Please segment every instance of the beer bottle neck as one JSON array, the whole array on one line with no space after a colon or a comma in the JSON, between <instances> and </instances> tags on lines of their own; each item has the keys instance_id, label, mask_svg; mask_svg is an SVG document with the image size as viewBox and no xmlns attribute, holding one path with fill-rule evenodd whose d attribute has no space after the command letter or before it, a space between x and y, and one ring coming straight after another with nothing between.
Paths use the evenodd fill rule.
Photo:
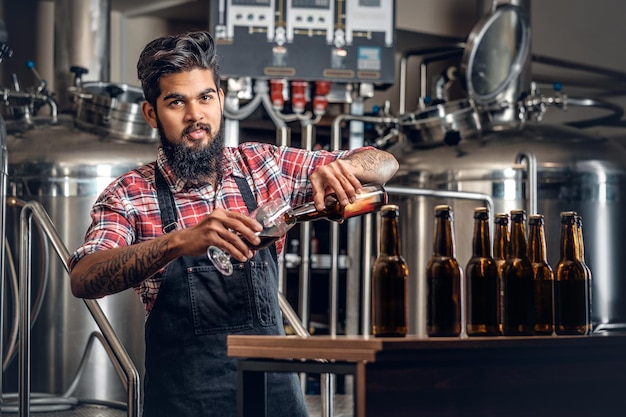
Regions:
<instances>
[{"instance_id":1,"label":"beer bottle neck","mask_svg":"<svg viewBox=\"0 0 626 417\"><path fill-rule=\"evenodd\" d=\"M566 222L562 223L561 230L561 237L560 254L561 260L570 260L572 261L579 260L579 255L578 238L576 228L574 222Z\"/></svg>"},{"instance_id":2,"label":"beer bottle neck","mask_svg":"<svg viewBox=\"0 0 626 417\"><path fill-rule=\"evenodd\" d=\"M504 223L496 224L494 236L494 259L505 260L507 256L509 241L509 237L508 224Z\"/></svg>"},{"instance_id":3,"label":"beer bottle neck","mask_svg":"<svg viewBox=\"0 0 626 417\"><path fill-rule=\"evenodd\" d=\"M309 202L297 207L292 210L291 214L295 222L299 222L310 221L328 218L328 211L326 208L322 210L317 210L313 202Z\"/></svg>"},{"instance_id":4,"label":"beer bottle neck","mask_svg":"<svg viewBox=\"0 0 626 417\"><path fill-rule=\"evenodd\" d=\"M383 217L381 224L381 232L379 248L379 253L391 256L400 256L400 243L397 224L398 226L397 218L393 215L388 217Z\"/></svg>"},{"instance_id":5,"label":"beer bottle neck","mask_svg":"<svg viewBox=\"0 0 626 417\"><path fill-rule=\"evenodd\" d=\"M540 262L547 263L546 246L544 228L542 224L531 225L529 232L529 256L532 262Z\"/></svg>"},{"instance_id":6,"label":"beer bottle neck","mask_svg":"<svg viewBox=\"0 0 626 417\"><path fill-rule=\"evenodd\" d=\"M527 247L524 226L523 222L519 221L512 222L511 233L510 256L514 258L523 258L527 257Z\"/></svg>"},{"instance_id":7,"label":"beer bottle neck","mask_svg":"<svg viewBox=\"0 0 626 417\"><path fill-rule=\"evenodd\" d=\"M487 220L481 219L476 219L474 225L473 248L473 256L478 257L491 257L491 249L490 242L489 225Z\"/></svg>"},{"instance_id":8,"label":"beer bottle neck","mask_svg":"<svg viewBox=\"0 0 626 417\"><path fill-rule=\"evenodd\" d=\"M451 220L448 218L443 218L439 217L436 219L435 230L435 236L433 250L434 255L450 257L455 257L455 246Z\"/></svg>"}]
</instances>

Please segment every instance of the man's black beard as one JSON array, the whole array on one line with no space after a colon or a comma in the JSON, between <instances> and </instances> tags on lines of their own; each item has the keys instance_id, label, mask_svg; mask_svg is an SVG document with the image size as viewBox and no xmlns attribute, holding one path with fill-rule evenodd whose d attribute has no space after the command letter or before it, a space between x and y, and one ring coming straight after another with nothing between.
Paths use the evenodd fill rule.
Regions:
<instances>
[{"instance_id":1,"label":"man's black beard","mask_svg":"<svg viewBox=\"0 0 626 417\"><path fill-rule=\"evenodd\" d=\"M224 144L224 126L222 122L219 129L207 147L203 148L199 146L189 146L183 143L175 144L167 138L163 128L159 120L157 118L157 127L164 153L176 177L187 182L195 183L209 179L215 179L215 186L222 180L222 164ZM211 135L210 128L208 125L200 125L206 129L207 134ZM188 128L181 134L184 136L190 128Z\"/></svg>"}]
</instances>

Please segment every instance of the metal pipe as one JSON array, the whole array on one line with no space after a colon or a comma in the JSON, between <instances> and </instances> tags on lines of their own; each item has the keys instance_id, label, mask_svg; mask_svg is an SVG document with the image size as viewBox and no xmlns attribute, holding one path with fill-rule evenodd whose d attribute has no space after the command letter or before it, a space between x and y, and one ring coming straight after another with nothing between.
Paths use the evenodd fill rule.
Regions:
<instances>
[{"instance_id":1,"label":"metal pipe","mask_svg":"<svg viewBox=\"0 0 626 417\"><path fill-rule=\"evenodd\" d=\"M21 215L20 231L21 235L20 252L20 284L19 288L20 300L20 339L19 362L19 396L18 400L20 417L30 417L30 411L30 335L31 331L30 326L30 277L31 253L30 228L31 216L25 216L29 207L27 203Z\"/></svg>"},{"instance_id":2,"label":"metal pipe","mask_svg":"<svg viewBox=\"0 0 626 417\"><path fill-rule=\"evenodd\" d=\"M372 215L368 214L363 218L364 226L363 234L364 236L363 252L361 264L363 269L363 282L362 286L363 300L368 300L368 303L363 303L362 310L362 335L369 335L371 327L371 284L372 274L371 267L373 264L372 260L373 246L373 240L374 229L372 225Z\"/></svg>"},{"instance_id":3,"label":"metal pipe","mask_svg":"<svg viewBox=\"0 0 626 417\"><path fill-rule=\"evenodd\" d=\"M283 293L279 291L278 296L279 305L280 309L288 324L290 324L296 335L303 338L309 337L311 335L309 333L303 325L295 311L293 309Z\"/></svg>"},{"instance_id":4,"label":"metal pipe","mask_svg":"<svg viewBox=\"0 0 626 417\"><path fill-rule=\"evenodd\" d=\"M335 117L331 127L331 144L341 144L341 134L340 136L341 124L342 122L351 120L375 123L388 124L399 124L400 120L396 117L380 116L381 117L373 116L362 116L356 115L342 114Z\"/></svg>"},{"instance_id":5,"label":"metal pipe","mask_svg":"<svg viewBox=\"0 0 626 417\"><path fill-rule=\"evenodd\" d=\"M278 256L279 265L278 270L278 285L279 291L286 292L287 288L286 275L287 275L285 263L285 250L283 250ZM276 142L278 146L290 146L290 129L283 122L281 126L277 126L277 133ZM287 244L285 240L285 248Z\"/></svg>"},{"instance_id":6,"label":"metal pipe","mask_svg":"<svg viewBox=\"0 0 626 417\"><path fill-rule=\"evenodd\" d=\"M272 104L266 81L256 80L254 89L256 96L251 100L255 103L257 99L263 106L276 128L276 142L277 146L290 146L290 131L285 122L277 113ZM284 266L284 255L285 251L283 250L279 256L278 283L279 291L286 291L286 271Z\"/></svg>"},{"instance_id":7,"label":"metal pipe","mask_svg":"<svg viewBox=\"0 0 626 417\"><path fill-rule=\"evenodd\" d=\"M614 70L598 66L590 65L572 61L536 54L532 54L531 59L533 62L566 68L569 70L579 70L609 77L622 81L626 80L626 72Z\"/></svg>"},{"instance_id":8,"label":"metal pipe","mask_svg":"<svg viewBox=\"0 0 626 417\"><path fill-rule=\"evenodd\" d=\"M0 115L0 237L1 241L0 248L0 306L3 306L0 309L0 372L2 370L2 352L4 352L3 340L4 338L4 316L3 312L5 304L5 296L4 292L5 288L5 252L4 248L6 240L5 228L6 208L6 194L8 170L7 139L6 126L3 118ZM2 378L1 379L2 371L0 374L0 408L2 404L3 391ZM1 407L0 412L1 415Z\"/></svg>"},{"instance_id":9,"label":"metal pipe","mask_svg":"<svg viewBox=\"0 0 626 417\"><path fill-rule=\"evenodd\" d=\"M420 92L423 97L427 95L428 85L427 68L428 64L457 56L462 54L463 50L459 48L456 49L436 54L425 57L420 64Z\"/></svg>"},{"instance_id":10,"label":"metal pipe","mask_svg":"<svg viewBox=\"0 0 626 417\"><path fill-rule=\"evenodd\" d=\"M608 115L595 118L565 123L570 126L580 128L584 128L601 125L611 125L621 120L624 115L624 110L621 106L605 101L591 98L573 97L567 97L563 104L567 106L590 107L594 107L609 110L613 113Z\"/></svg>"},{"instance_id":11,"label":"metal pipe","mask_svg":"<svg viewBox=\"0 0 626 417\"><path fill-rule=\"evenodd\" d=\"M224 134L225 132L224 142L225 146L237 147L239 143L239 120L236 116L239 109L239 99L236 94L230 94L230 93L225 96L224 101Z\"/></svg>"},{"instance_id":12,"label":"metal pipe","mask_svg":"<svg viewBox=\"0 0 626 417\"><path fill-rule=\"evenodd\" d=\"M20 404L20 417L29 417L30 377L30 302L31 258L30 226L31 218L34 216L52 245L67 271L69 272L67 261L70 255L43 206L34 200L25 204L21 214L21 231L22 239L20 249L20 298L21 306L20 329L21 335L20 368L19 372L20 386L19 398ZM115 333L110 323L96 300L85 298L84 302L99 328L103 336L125 374L127 387L127 416L132 417L138 417L140 410L139 384L140 384L139 374L125 348Z\"/></svg>"},{"instance_id":13,"label":"metal pipe","mask_svg":"<svg viewBox=\"0 0 626 417\"><path fill-rule=\"evenodd\" d=\"M424 55L426 54L437 53L463 48L465 43L455 43L457 44L434 47L424 48L414 50L410 50L403 52L400 62L399 97L399 114L401 115L405 113L406 106L407 76L408 59L413 56ZM419 92L424 95L424 89Z\"/></svg>"},{"instance_id":14,"label":"metal pipe","mask_svg":"<svg viewBox=\"0 0 626 417\"><path fill-rule=\"evenodd\" d=\"M312 226L310 222L303 222L301 225L301 247L302 261L300 265L300 315L303 325L308 328L310 317L310 283L311 271L310 267L311 241L311 228ZM302 133L302 142L306 150L311 150L313 146L313 124L309 120L301 119Z\"/></svg>"},{"instance_id":15,"label":"metal pipe","mask_svg":"<svg viewBox=\"0 0 626 417\"><path fill-rule=\"evenodd\" d=\"M418 196L457 199L468 200L476 200L485 202L490 212L493 213L494 205L492 196L488 194L469 192L454 191L425 189L408 187L404 187L384 186L388 194L392 194L406 196Z\"/></svg>"},{"instance_id":16,"label":"metal pipe","mask_svg":"<svg viewBox=\"0 0 626 417\"><path fill-rule=\"evenodd\" d=\"M537 213L537 165L536 158L534 154L530 152L519 152L516 157L515 163L520 164L526 161L526 174L528 182L528 205L527 209L529 215Z\"/></svg>"},{"instance_id":17,"label":"metal pipe","mask_svg":"<svg viewBox=\"0 0 626 417\"><path fill-rule=\"evenodd\" d=\"M339 266L338 262L339 250L339 224L333 221L330 226L330 253L331 257L330 280L330 293L329 332L332 337L337 336L338 306L338 294ZM332 135L330 145L333 150L337 150L341 148L341 139L340 135Z\"/></svg>"}]
</instances>

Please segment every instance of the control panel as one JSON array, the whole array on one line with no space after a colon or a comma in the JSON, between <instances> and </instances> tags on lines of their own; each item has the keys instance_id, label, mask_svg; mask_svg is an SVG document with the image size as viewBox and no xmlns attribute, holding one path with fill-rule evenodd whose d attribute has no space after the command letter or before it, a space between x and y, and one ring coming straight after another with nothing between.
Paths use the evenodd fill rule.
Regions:
<instances>
[{"instance_id":1,"label":"control panel","mask_svg":"<svg viewBox=\"0 0 626 417\"><path fill-rule=\"evenodd\" d=\"M395 0L220 0L211 2L211 30L219 46L220 66L224 78L247 76L257 79L320 80L339 82L365 82L377 85L393 84L395 73Z\"/></svg>"}]
</instances>

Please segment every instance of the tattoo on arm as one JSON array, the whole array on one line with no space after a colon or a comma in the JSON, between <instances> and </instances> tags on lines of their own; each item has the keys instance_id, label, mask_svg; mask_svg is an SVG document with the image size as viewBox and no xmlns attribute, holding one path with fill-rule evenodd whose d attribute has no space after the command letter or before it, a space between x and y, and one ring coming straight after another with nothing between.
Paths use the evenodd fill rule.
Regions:
<instances>
[{"instance_id":1,"label":"tattoo on arm","mask_svg":"<svg viewBox=\"0 0 626 417\"><path fill-rule=\"evenodd\" d=\"M357 152L343 159L349 161L350 165L357 169L361 170L364 172L370 172L378 169L380 165L383 161L376 153L370 152Z\"/></svg>"},{"instance_id":2,"label":"tattoo on arm","mask_svg":"<svg viewBox=\"0 0 626 417\"><path fill-rule=\"evenodd\" d=\"M113 294L134 286L155 273L169 262L169 242L168 239L128 246L122 249L120 253L104 261L96 263L83 274L80 279L88 293L95 294Z\"/></svg>"},{"instance_id":3,"label":"tattoo on arm","mask_svg":"<svg viewBox=\"0 0 626 417\"><path fill-rule=\"evenodd\" d=\"M358 177L384 182L392 177L395 173L398 167L397 159L387 152L379 150L363 150L365 151L356 152L344 158L345 161L349 162L353 169L354 174Z\"/></svg>"}]
</instances>

